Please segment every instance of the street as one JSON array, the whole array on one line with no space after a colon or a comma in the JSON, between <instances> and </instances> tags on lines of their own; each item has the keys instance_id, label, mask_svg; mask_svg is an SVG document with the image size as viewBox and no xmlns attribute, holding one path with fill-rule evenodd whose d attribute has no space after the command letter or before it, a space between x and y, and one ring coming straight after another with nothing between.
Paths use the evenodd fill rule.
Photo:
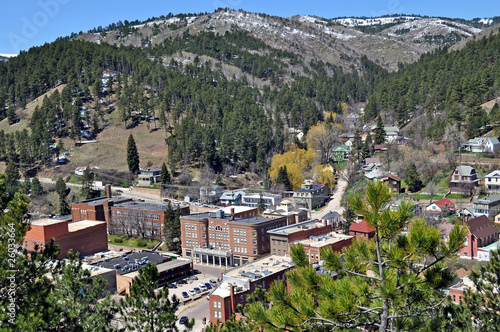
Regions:
<instances>
[{"instance_id":1,"label":"street","mask_svg":"<svg viewBox=\"0 0 500 332\"><path fill-rule=\"evenodd\" d=\"M339 212L337 213L342 214L344 209L340 204L342 198L347 187L347 182L343 176L340 176L337 184L335 187L334 193L331 198L326 207L320 211L317 212L313 211L311 213L312 218L321 219L323 216L332 211Z\"/></svg>"}]
</instances>

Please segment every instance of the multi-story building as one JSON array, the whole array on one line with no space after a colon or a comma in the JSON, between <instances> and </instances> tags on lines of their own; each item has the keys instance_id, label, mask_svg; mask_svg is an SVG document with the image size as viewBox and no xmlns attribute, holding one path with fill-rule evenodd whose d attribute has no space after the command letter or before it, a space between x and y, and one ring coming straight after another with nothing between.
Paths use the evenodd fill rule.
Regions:
<instances>
[{"instance_id":1,"label":"multi-story building","mask_svg":"<svg viewBox=\"0 0 500 332\"><path fill-rule=\"evenodd\" d=\"M278 194L264 193L244 193L242 196L242 200L241 204L245 206L254 207L258 207L260 201L262 200L266 208L268 208L271 206L277 206L281 203L282 196Z\"/></svg>"},{"instance_id":2,"label":"multi-story building","mask_svg":"<svg viewBox=\"0 0 500 332\"><path fill-rule=\"evenodd\" d=\"M257 208L237 212L237 207L229 207L230 214L221 209L211 212L181 216L182 248L182 256L192 258L195 262L223 266L244 265L270 252L270 243L267 231L279 227L285 226L287 221L286 217L276 218L257 217Z\"/></svg>"},{"instance_id":3,"label":"multi-story building","mask_svg":"<svg viewBox=\"0 0 500 332\"><path fill-rule=\"evenodd\" d=\"M209 296L210 316L211 322L215 324L228 320L235 311L238 304L246 305L247 297L259 286L266 290L274 280L285 282L285 273L295 266L290 257L270 256L258 260L244 267L235 268L224 274L221 283Z\"/></svg>"},{"instance_id":4,"label":"multi-story building","mask_svg":"<svg viewBox=\"0 0 500 332\"><path fill-rule=\"evenodd\" d=\"M483 215L478 217L468 220L466 224L468 227L468 234L466 238L465 246L459 252L461 258L466 259L478 259L482 260L485 255L480 252L481 247L485 247L499 240L500 232L486 216Z\"/></svg>"},{"instance_id":5,"label":"multi-story building","mask_svg":"<svg viewBox=\"0 0 500 332\"><path fill-rule=\"evenodd\" d=\"M74 221L86 219L103 221L107 221L108 231L111 234L117 234L138 235L150 237L163 237L163 231L165 216L165 212L169 205L148 203L120 197L106 197L80 202L72 205L72 216ZM189 214L189 206L171 206L175 209L181 209L180 214Z\"/></svg>"},{"instance_id":6,"label":"multi-story building","mask_svg":"<svg viewBox=\"0 0 500 332\"><path fill-rule=\"evenodd\" d=\"M500 170L495 170L485 176L485 185L490 192L499 193L500 191Z\"/></svg>"},{"instance_id":7,"label":"multi-story building","mask_svg":"<svg viewBox=\"0 0 500 332\"><path fill-rule=\"evenodd\" d=\"M455 192L472 192L479 183L480 179L477 178L477 173L473 167L464 165L461 165L456 167L456 168L452 174L450 184L450 191Z\"/></svg>"},{"instance_id":8,"label":"multi-story building","mask_svg":"<svg viewBox=\"0 0 500 332\"><path fill-rule=\"evenodd\" d=\"M327 183L315 183L311 180L307 179L302 185L301 189L296 190L293 196L294 202L296 205L305 207L310 210L317 208L324 205L326 201L329 197L330 192Z\"/></svg>"},{"instance_id":9,"label":"multi-story building","mask_svg":"<svg viewBox=\"0 0 500 332\"><path fill-rule=\"evenodd\" d=\"M161 167L149 167L144 169L140 169L139 178L139 185L144 185L148 186L153 184L159 182L159 181L161 174Z\"/></svg>"},{"instance_id":10,"label":"multi-story building","mask_svg":"<svg viewBox=\"0 0 500 332\"><path fill-rule=\"evenodd\" d=\"M491 194L491 195L484 197L473 202L474 216L479 217L477 216L485 215L493 221L496 215L500 214L500 195L496 194Z\"/></svg>"},{"instance_id":11,"label":"multi-story building","mask_svg":"<svg viewBox=\"0 0 500 332\"><path fill-rule=\"evenodd\" d=\"M367 240L369 240L375 237L375 228L372 226L368 224L366 220L361 220L358 222L353 222L350 227L349 234L352 236L356 237L357 239L361 238Z\"/></svg>"},{"instance_id":12,"label":"multi-story building","mask_svg":"<svg viewBox=\"0 0 500 332\"><path fill-rule=\"evenodd\" d=\"M36 246L39 250L43 250L47 244L51 241L51 237L55 239L55 244L59 245L60 251L58 258L62 258L66 257L68 251L72 248L75 253L78 252L80 256L86 256L98 252L108 250L106 227L106 223L101 221L87 220L82 220L74 222L69 218L42 219L31 222L30 228L25 235L24 240L24 248L31 252L36 250Z\"/></svg>"},{"instance_id":13,"label":"multi-story building","mask_svg":"<svg viewBox=\"0 0 500 332\"><path fill-rule=\"evenodd\" d=\"M271 254L281 256L290 256L290 245L295 244L302 244L308 257L310 262L318 262L321 258L321 249L329 247L336 251L341 251L342 248L351 244L353 236L340 234L336 233L332 231L332 226L315 220L309 220L297 224L281 227L273 230L269 230L271 245Z\"/></svg>"}]
</instances>

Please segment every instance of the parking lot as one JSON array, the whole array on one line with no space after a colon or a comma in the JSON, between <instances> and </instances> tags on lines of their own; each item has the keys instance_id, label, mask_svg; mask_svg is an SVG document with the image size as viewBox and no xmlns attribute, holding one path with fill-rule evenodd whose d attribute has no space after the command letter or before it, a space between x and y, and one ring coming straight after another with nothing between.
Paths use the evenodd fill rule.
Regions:
<instances>
[{"instance_id":1,"label":"parking lot","mask_svg":"<svg viewBox=\"0 0 500 332\"><path fill-rule=\"evenodd\" d=\"M208 269L203 266L199 266L195 265L194 268L199 270L200 273L193 276L182 279L187 283L185 284L175 282L177 288L169 288L169 294L177 296L182 303L177 312L178 318L186 316L190 319L195 318L195 325L192 331L195 332L201 332L204 326L203 323L203 318L206 318L206 322L208 323L210 319L209 302L207 298L212 291L218 286L218 278L221 274L221 270L217 268L212 268ZM209 283L212 288L204 290L201 289L200 284L204 284ZM179 331L183 331L183 325L180 325L177 320ZM185 291L189 296L186 298L181 294ZM195 292L195 288L200 288L200 293Z\"/></svg>"}]
</instances>

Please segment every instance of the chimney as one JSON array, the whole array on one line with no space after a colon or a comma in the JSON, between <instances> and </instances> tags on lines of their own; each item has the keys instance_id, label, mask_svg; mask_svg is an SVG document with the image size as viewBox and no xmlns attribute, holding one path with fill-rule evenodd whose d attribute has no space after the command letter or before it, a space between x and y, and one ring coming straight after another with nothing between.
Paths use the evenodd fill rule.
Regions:
<instances>
[{"instance_id":1,"label":"chimney","mask_svg":"<svg viewBox=\"0 0 500 332\"><path fill-rule=\"evenodd\" d=\"M230 287L230 302L231 314L235 312L235 308L234 293L234 288L237 287L233 284L231 284Z\"/></svg>"},{"instance_id":2,"label":"chimney","mask_svg":"<svg viewBox=\"0 0 500 332\"><path fill-rule=\"evenodd\" d=\"M106 187L106 195L109 199L110 198L112 197L111 186L110 184L106 184L105 189Z\"/></svg>"},{"instance_id":3,"label":"chimney","mask_svg":"<svg viewBox=\"0 0 500 332\"><path fill-rule=\"evenodd\" d=\"M231 220L234 220L234 215L235 211L234 208L231 208L230 212L231 210Z\"/></svg>"}]
</instances>

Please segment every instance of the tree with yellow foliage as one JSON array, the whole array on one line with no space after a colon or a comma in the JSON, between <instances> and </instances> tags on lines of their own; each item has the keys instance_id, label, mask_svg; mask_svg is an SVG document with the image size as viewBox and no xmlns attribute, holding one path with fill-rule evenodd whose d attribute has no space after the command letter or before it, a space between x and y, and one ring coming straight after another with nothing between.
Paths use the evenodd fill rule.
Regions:
<instances>
[{"instance_id":1,"label":"tree with yellow foliage","mask_svg":"<svg viewBox=\"0 0 500 332\"><path fill-rule=\"evenodd\" d=\"M327 183L331 191L335 186L335 178L332 171L326 167L328 165L320 165L322 164L315 166L314 173L314 179L318 182L322 182Z\"/></svg>"},{"instance_id":2,"label":"tree with yellow foliage","mask_svg":"<svg viewBox=\"0 0 500 332\"><path fill-rule=\"evenodd\" d=\"M339 136L341 132L342 128L340 124L327 123L319 121L316 125L311 127L308 132L306 140L309 149L313 149L318 151L321 155L321 163L324 164L328 162L332 158L333 154L333 148L341 142Z\"/></svg>"},{"instance_id":3,"label":"tree with yellow foliage","mask_svg":"<svg viewBox=\"0 0 500 332\"><path fill-rule=\"evenodd\" d=\"M269 173L270 176L276 184L280 168L287 166L286 167L288 177L293 190L300 188L305 178L303 174L310 172L317 158L317 154L315 150L310 149L306 150L298 148L294 148L284 153L273 156Z\"/></svg>"}]
</instances>

